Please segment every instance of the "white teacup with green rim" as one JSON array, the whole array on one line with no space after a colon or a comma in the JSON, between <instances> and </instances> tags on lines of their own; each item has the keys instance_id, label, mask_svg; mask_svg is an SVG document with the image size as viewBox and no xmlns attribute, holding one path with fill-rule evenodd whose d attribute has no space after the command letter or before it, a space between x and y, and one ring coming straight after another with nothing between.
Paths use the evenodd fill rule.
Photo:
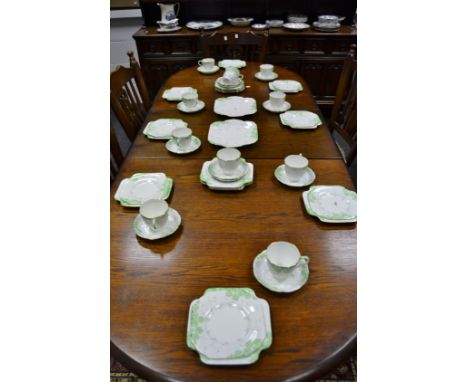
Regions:
<instances>
[{"instance_id":1,"label":"white teacup with green rim","mask_svg":"<svg viewBox=\"0 0 468 382\"><path fill-rule=\"evenodd\" d=\"M189 128L184 127L180 127L173 130L172 135L173 138L177 144L180 148L185 149L189 147L191 143L192 139L192 130Z\"/></svg>"},{"instance_id":2,"label":"white teacup with green rim","mask_svg":"<svg viewBox=\"0 0 468 382\"><path fill-rule=\"evenodd\" d=\"M241 162L241 155L240 151L234 148L223 148L218 151L216 155L220 168L227 174L231 173L237 169Z\"/></svg>"},{"instance_id":3,"label":"white teacup with green rim","mask_svg":"<svg viewBox=\"0 0 468 382\"><path fill-rule=\"evenodd\" d=\"M182 95L182 101L184 105L186 108L191 109L197 106L198 100L198 93L194 92L187 92Z\"/></svg>"},{"instance_id":4,"label":"white teacup with green rim","mask_svg":"<svg viewBox=\"0 0 468 382\"><path fill-rule=\"evenodd\" d=\"M215 62L214 58L205 58L203 59L198 61L199 66L203 68L201 69L207 70L211 70L214 68Z\"/></svg>"},{"instance_id":5,"label":"white teacup with green rim","mask_svg":"<svg viewBox=\"0 0 468 382\"><path fill-rule=\"evenodd\" d=\"M149 227L155 230L162 228L166 223L168 219L168 215L169 207L166 201L155 199L151 199L144 202L140 207L139 212L142 218Z\"/></svg>"},{"instance_id":6,"label":"white teacup with green rim","mask_svg":"<svg viewBox=\"0 0 468 382\"><path fill-rule=\"evenodd\" d=\"M298 155L290 155L285 158L284 163L285 171L286 175L290 180L295 181L299 180L306 172L308 165L308 159L300 154Z\"/></svg>"},{"instance_id":7,"label":"white teacup with green rim","mask_svg":"<svg viewBox=\"0 0 468 382\"><path fill-rule=\"evenodd\" d=\"M285 101L286 95L284 92L278 91L274 91L269 93L269 100L272 107L277 108L278 108L282 107Z\"/></svg>"},{"instance_id":8,"label":"white teacup with green rim","mask_svg":"<svg viewBox=\"0 0 468 382\"><path fill-rule=\"evenodd\" d=\"M222 77L222 81L221 82L225 85L235 85L239 83L242 78L243 80L243 75L241 74L240 73L238 69L234 67L227 67Z\"/></svg>"},{"instance_id":9,"label":"white teacup with green rim","mask_svg":"<svg viewBox=\"0 0 468 382\"><path fill-rule=\"evenodd\" d=\"M296 267L304 263L309 264L309 257L305 256L301 256L300 252L296 245L285 241L278 241L270 243L266 250L266 256L269 266L273 273L279 276L287 277L289 273Z\"/></svg>"},{"instance_id":10,"label":"white teacup with green rim","mask_svg":"<svg viewBox=\"0 0 468 382\"><path fill-rule=\"evenodd\" d=\"M258 67L260 68L260 72L262 76L268 78L275 74L273 72L274 66L270 64L262 64Z\"/></svg>"}]
</instances>

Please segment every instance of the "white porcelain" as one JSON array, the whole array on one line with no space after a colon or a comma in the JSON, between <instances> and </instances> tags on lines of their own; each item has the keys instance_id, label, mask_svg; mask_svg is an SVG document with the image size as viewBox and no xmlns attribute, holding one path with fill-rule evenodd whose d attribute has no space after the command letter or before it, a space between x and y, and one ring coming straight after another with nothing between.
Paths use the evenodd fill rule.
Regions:
<instances>
[{"instance_id":1,"label":"white porcelain","mask_svg":"<svg viewBox=\"0 0 468 382\"><path fill-rule=\"evenodd\" d=\"M180 127L186 127L188 126L186 122L180 119L168 118L164 118L149 122L143 131L143 134L147 136L150 139L160 139L164 140L171 139L173 130Z\"/></svg>"},{"instance_id":2,"label":"white porcelain","mask_svg":"<svg viewBox=\"0 0 468 382\"><path fill-rule=\"evenodd\" d=\"M239 75L241 74L234 72L236 71L230 71L226 70L222 77L218 79L219 84L221 85L230 87L239 85L243 78L243 75ZM237 68L232 68L235 69Z\"/></svg>"},{"instance_id":3,"label":"white porcelain","mask_svg":"<svg viewBox=\"0 0 468 382\"><path fill-rule=\"evenodd\" d=\"M217 151L216 158L218 159L218 163L222 170L227 174L232 173L235 169L239 167L240 163L241 155L240 151L234 148L228 147Z\"/></svg>"},{"instance_id":4,"label":"white porcelain","mask_svg":"<svg viewBox=\"0 0 468 382\"><path fill-rule=\"evenodd\" d=\"M227 120L214 122L210 125L208 135L208 140L211 144L226 147L236 148L255 143L258 139L258 131L256 123L252 121L246 121L238 119L229 119Z\"/></svg>"},{"instance_id":5,"label":"white porcelain","mask_svg":"<svg viewBox=\"0 0 468 382\"><path fill-rule=\"evenodd\" d=\"M283 20L279 20L275 19L273 20L266 20L266 22L267 26L275 28L283 26L284 22Z\"/></svg>"},{"instance_id":6,"label":"white porcelain","mask_svg":"<svg viewBox=\"0 0 468 382\"><path fill-rule=\"evenodd\" d=\"M166 89L163 93L162 97L165 99L169 101L182 101L183 95L187 93L197 93L197 89L190 87L173 87L169 89Z\"/></svg>"},{"instance_id":7,"label":"white porcelain","mask_svg":"<svg viewBox=\"0 0 468 382\"><path fill-rule=\"evenodd\" d=\"M243 177L235 181L221 181L213 177L210 173L209 169L212 161L206 161L203 165L200 174L200 182L205 185L209 188L213 190L228 191L239 191L243 190L246 186L252 184L254 177L254 164L246 162L247 167L247 171Z\"/></svg>"},{"instance_id":8,"label":"white porcelain","mask_svg":"<svg viewBox=\"0 0 468 382\"><path fill-rule=\"evenodd\" d=\"M178 31L182 29L182 27L180 26L176 26L172 28L157 28L156 31L160 33L169 33Z\"/></svg>"},{"instance_id":9,"label":"white porcelain","mask_svg":"<svg viewBox=\"0 0 468 382\"><path fill-rule=\"evenodd\" d=\"M277 113L281 113L286 111L290 109L291 108L291 104L289 103L290 102L284 101L282 105L278 107L276 107L272 105L270 100L269 100L262 102L263 107L267 110L271 112Z\"/></svg>"},{"instance_id":10,"label":"white porcelain","mask_svg":"<svg viewBox=\"0 0 468 382\"><path fill-rule=\"evenodd\" d=\"M232 97L228 97L216 98L214 105L214 112L220 115L224 115L232 118L245 116L257 113L257 108L255 99L250 97L230 96Z\"/></svg>"},{"instance_id":11,"label":"white porcelain","mask_svg":"<svg viewBox=\"0 0 468 382\"><path fill-rule=\"evenodd\" d=\"M192 109L197 106L198 100L198 93L190 92L186 93L185 92L182 96L182 101L184 105L187 109Z\"/></svg>"},{"instance_id":12,"label":"white porcelain","mask_svg":"<svg viewBox=\"0 0 468 382\"><path fill-rule=\"evenodd\" d=\"M321 24L325 25L327 24L331 24L333 25L339 23L340 19L338 16L334 15L320 15L319 17L318 15L318 20Z\"/></svg>"},{"instance_id":13,"label":"white porcelain","mask_svg":"<svg viewBox=\"0 0 468 382\"><path fill-rule=\"evenodd\" d=\"M179 227L181 223L181 217L179 213L173 208L169 208L168 213L168 217L165 225L160 228L156 229L151 228L143 219L141 215L138 215L135 219L133 223L133 227L135 232L139 237L150 240L154 240L163 238L172 235Z\"/></svg>"},{"instance_id":14,"label":"white porcelain","mask_svg":"<svg viewBox=\"0 0 468 382\"><path fill-rule=\"evenodd\" d=\"M272 271L267 258L267 251L263 251L254 259L253 266L253 272L257 281L266 288L274 292L281 293L290 293L298 290L304 286L308 281L309 275L308 261L304 260L300 260L297 266L293 267L290 271L278 277L277 273Z\"/></svg>"},{"instance_id":15,"label":"white porcelain","mask_svg":"<svg viewBox=\"0 0 468 382\"><path fill-rule=\"evenodd\" d=\"M224 85L220 82L222 78L218 78L215 82L215 90L221 93L226 94L230 94L242 92L244 89L245 91L245 85L244 81L240 80L238 84L232 86Z\"/></svg>"},{"instance_id":16,"label":"white porcelain","mask_svg":"<svg viewBox=\"0 0 468 382\"><path fill-rule=\"evenodd\" d=\"M293 181L297 181L304 176L305 172L308 167L308 159L300 154L301 155L288 155L284 160L285 169L285 173L288 178Z\"/></svg>"},{"instance_id":17,"label":"white porcelain","mask_svg":"<svg viewBox=\"0 0 468 382\"><path fill-rule=\"evenodd\" d=\"M144 222L152 229L155 230L162 228L166 224L168 217L168 212L169 208L168 204L164 200L154 199L150 199L141 204L139 211L139 213Z\"/></svg>"},{"instance_id":18,"label":"white porcelain","mask_svg":"<svg viewBox=\"0 0 468 382\"><path fill-rule=\"evenodd\" d=\"M122 206L129 207L140 207L141 204L147 200L152 199L167 199L171 192L173 183L172 179L168 177L163 173L136 173L130 177L122 180L114 196L115 200L119 201Z\"/></svg>"},{"instance_id":19,"label":"white porcelain","mask_svg":"<svg viewBox=\"0 0 468 382\"><path fill-rule=\"evenodd\" d=\"M278 269L289 269L297 265L297 264L301 258L300 252L296 245L285 241L277 241L269 244L266 250L266 255L268 262Z\"/></svg>"},{"instance_id":20,"label":"white porcelain","mask_svg":"<svg viewBox=\"0 0 468 382\"><path fill-rule=\"evenodd\" d=\"M303 90L301 83L295 80L276 80L271 82L270 81L269 86L270 90L275 91L281 91L287 93L296 93Z\"/></svg>"},{"instance_id":21,"label":"white porcelain","mask_svg":"<svg viewBox=\"0 0 468 382\"><path fill-rule=\"evenodd\" d=\"M280 114L280 119L283 124L290 127L294 129L314 129L321 125L322 123L318 115L312 112L303 110L291 110L284 113Z\"/></svg>"},{"instance_id":22,"label":"white porcelain","mask_svg":"<svg viewBox=\"0 0 468 382\"><path fill-rule=\"evenodd\" d=\"M234 26L240 26L238 27L246 26L250 25L250 24L253 20L253 18L237 17L235 18L228 18L227 20Z\"/></svg>"},{"instance_id":23,"label":"white porcelain","mask_svg":"<svg viewBox=\"0 0 468 382\"><path fill-rule=\"evenodd\" d=\"M171 31L177 28L181 29L178 25L178 19L172 19L174 20L162 21L157 21L157 22L159 26L159 30L166 31Z\"/></svg>"},{"instance_id":24,"label":"white porcelain","mask_svg":"<svg viewBox=\"0 0 468 382\"><path fill-rule=\"evenodd\" d=\"M190 29L197 30L212 30L220 27L224 24L223 23L222 21L210 20L203 20L199 21L191 21L186 24L186 27Z\"/></svg>"},{"instance_id":25,"label":"white porcelain","mask_svg":"<svg viewBox=\"0 0 468 382\"><path fill-rule=\"evenodd\" d=\"M301 31L306 30L310 28L310 25L306 23L296 22L289 22L284 24L283 23L283 27L289 30L296 31Z\"/></svg>"},{"instance_id":26,"label":"white porcelain","mask_svg":"<svg viewBox=\"0 0 468 382\"><path fill-rule=\"evenodd\" d=\"M201 146L201 142L199 138L195 136L192 135L191 138L190 142L187 146L183 148L178 145L176 141L177 140L171 139L166 142L165 146L167 150L175 154L186 154L191 153L195 151Z\"/></svg>"},{"instance_id":27,"label":"white porcelain","mask_svg":"<svg viewBox=\"0 0 468 382\"><path fill-rule=\"evenodd\" d=\"M308 21L308 17L305 15L295 14L287 16L287 19L289 23L305 23Z\"/></svg>"},{"instance_id":28,"label":"white porcelain","mask_svg":"<svg viewBox=\"0 0 468 382\"><path fill-rule=\"evenodd\" d=\"M259 66L260 70L260 74L264 77L271 77L274 73L274 66L270 64L262 64Z\"/></svg>"},{"instance_id":29,"label":"white porcelain","mask_svg":"<svg viewBox=\"0 0 468 382\"><path fill-rule=\"evenodd\" d=\"M252 24L251 27L252 29L257 30L265 30L267 28L267 24L255 23L257 24Z\"/></svg>"},{"instance_id":30,"label":"white porcelain","mask_svg":"<svg viewBox=\"0 0 468 382\"><path fill-rule=\"evenodd\" d=\"M177 107L178 110L185 113L193 113L197 112L201 110L205 107L205 103L203 101L199 100L197 100L195 106L191 107L187 107L185 102L179 102L176 107Z\"/></svg>"},{"instance_id":31,"label":"white porcelain","mask_svg":"<svg viewBox=\"0 0 468 382\"><path fill-rule=\"evenodd\" d=\"M178 2L174 3L155 3L160 7L161 15L161 20L165 21L169 21L175 19L177 16L179 12L180 8L180 4L181 3Z\"/></svg>"},{"instance_id":32,"label":"white porcelain","mask_svg":"<svg viewBox=\"0 0 468 382\"><path fill-rule=\"evenodd\" d=\"M208 70L208 71L214 68L215 66L215 59L213 58L204 58L198 61L198 65L204 69L204 70Z\"/></svg>"},{"instance_id":33,"label":"white porcelain","mask_svg":"<svg viewBox=\"0 0 468 382\"><path fill-rule=\"evenodd\" d=\"M258 72L254 74L255 78L256 78L262 81L270 81L274 80L278 78L278 74L277 73L273 73L272 75L266 77L260 72Z\"/></svg>"},{"instance_id":34,"label":"white porcelain","mask_svg":"<svg viewBox=\"0 0 468 382\"><path fill-rule=\"evenodd\" d=\"M210 163L208 167L208 170L211 176L217 180L224 182L231 182L236 181L244 177L248 171L248 167L246 162L243 158L239 160L239 164L234 168L228 171L222 168L221 162L218 158L214 158Z\"/></svg>"},{"instance_id":35,"label":"white porcelain","mask_svg":"<svg viewBox=\"0 0 468 382\"><path fill-rule=\"evenodd\" d=\"M183 149L188 147L191 144L192 140L192 130L188 128L182 127L181 128L177 128L173 130L172 136L175 141L179 147Z\"/></svg>"},{"instance_id":36,"label":"white porcelain","mask_svg":"<svg viewBox=\"0 0 468 382\"><path fill-rule=\"evenodd\" d=\"M321 221L329 223L349 223L357 221L357 194L353 191L349 190L342 186L329 186L321 185L319 186L313 186L302 194L305 208L310 215L318 217Z\"/></svg>"},{"instance_id":37,"label":"white porcelain","mask_svg":"<svg viewBox=\"0 0 468 382\"><path fill-rule=\"evenodd\" d=\"M286 95L284 92L278 91L272 91L274 92L270 92L269 97L270 104L274 107L277 108L281 107L284 103L285 101Z\"/></svg>"},{"instance_id":38,"label":"white porcelain","mask_svg":"<svg viewBox=\"0 0 468 382\"><path fill-rule=\"evenodd\" d=\"M340 23L336 24L322 24L318 21L313 23L314 29L318 30L318 31L330 33L331 32L335 32L339 31L341 27Z\"/></svg>"},{"instance_id":39,"label":"white porcelain","mask_svg":"<svg viewBox=\"0 0 468 382\"><path fill-rule=\"evenodd\" d=\"M245 67L246 65L246 61L237 59L225 59L218 62L218 66L219 66L223 68L234 67L239 69Z\"/></svg>"},{"instance_id":40,"label":"white porcelain","mask_svg":"<svg viewBox=\"0 0 468 382\"><path fill-rule=\"evenodd\" d=\"M218 66L214 65L210 70L205 69L203 66L199 66L197 69L197 71L203 74L212 74L217 72L220 68Z\"/></svg>"},{"instance_id":41,"label":"white porcelain","mask_svg":"<svg viewBox=\"0 0 468 382\"><path fill-rule=\"evenodd\" d=\"M277 180L283 184L292 187L303 187L308 186L314 182L316 176L312 169L309 167L306 168L303 175L297 179L293 180L286 175L285 165L283 164L275 169L274 175Z\"/></svg>"},{"instance_id":42,"label":"white porcelain","mask_svg":"<svg viewBox=\"0 0 468 382\"><path fill-rule=\"evenodd\" d=\"M190 305L187 329L187 344L189 348L198 352L202 362L209 365L246 365L256 362L261 351L271 346L272 340L272 332L269 306L266 300L257 298L254 291L249 288L208 288L200 298L193 300Z\"/></svg>"}]
</instances>

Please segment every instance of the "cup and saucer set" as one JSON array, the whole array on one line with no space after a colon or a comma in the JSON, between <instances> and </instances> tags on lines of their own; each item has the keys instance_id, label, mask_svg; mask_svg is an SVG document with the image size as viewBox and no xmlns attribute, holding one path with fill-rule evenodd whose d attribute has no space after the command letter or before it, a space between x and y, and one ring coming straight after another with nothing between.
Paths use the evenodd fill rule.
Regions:
<instances>
[{"instance_id":1,"label":"cup and saucer set","mask_svg":"<svg viewBox=\"0 0 468 382\"><path fill-rule=\"evenodd\" d=\"M210 189L231 191L241 190L253 182L253 164L246 162L241 156L240 151L234 148L223 148L218 151L215 158L204 163L200 175L200 180L202 184L207 185Z\"/></svg>"},{"instance_id":2,"label":"cup and saucer set","mask_svg":"<svg viewBox=\"0 0 468 382\"><path fill-rule=\"evenodd\" d=\"M135 232L139 237L150 240L160 239L171 235L178 229L181 223L181 215L174 209L169 207L168 203L166 201L157 199L150 199L141 204L138 215L133 222L133 227Z\"/></svg>"},{"instance_id":3,"label":"cup and saucer set","mask_svg":"<svg viewBox=\"0 0 468 382\"><path fill-rule=\"evenodd\" d=\"M182 112L187 113L193 113L197 112L201 110L205 107L205 103L202 101L198 99L198 92L187 92L182 95L182 101L177 104L177 109Z\"/></svg>"},{"instance_id":4,"label":"cup and saucer set","mask_svg":"<svg viewBox=\"0 0 468 382\"><path fill-rule=\"evenodd\" d=\"M215 88L217 92L224 93L237 93L242 92L245 88L245 84L243 80L243 75L240 73L238 68L232 67L227 67L222 77L217 78L215 82Z\"/></svg>"},{"instance_id":5,"label":"cup and saucer set","mask_svg":"<svg viewBox=\"0 0 468 382\"><path fill-rule=\"evenodd\" d=\"M270 64L264 64L260 65L260 71L256 73L255 73L254 77L262 81L270 81L274 80L278 78L278 74L274 72L274 66Z\"/></svg>"},{"instance_id":6,"label":"cup and saucer set","mask_svg":"<svg viewBox=\"0 0 468 382\"><path fill-rule=\"evenodd\" d=\"M274 292L283 293L290 293L298 290L304 286L307 282L309 277L309 258L306 256L302 256L296 245L285 241L271 242L266 249L256 256L253 262L253 272L257 281L266 288Z\"/></svg>"},{"instance_id":7,"label":"cup and saucer set","mask_svg":"<svg viewBox=\"0 0 468 382\"><path fill-rule=\"evenodd\" d=\"M281 183L288 186L293 187L304 187L309 185L313 183L316 177L315 173L308 165L308 159L300 154L298 155L290 155L285 158L283 164L279 166L275 169L274 174L275 178Z\"/></svg>"},{"instance_id":8,"label":"cup and saucer set","mask_svg":"<svg viewBox=\"0 0 468 382\"><path fill-rule=\"evenodd\" d=\"M216 65L215 64L215 59L211 58L205 58L203 59L198 61L198 65L197 71L203 74L212 74L217 72L220 68Z\"/></svg>"},{"instance_id":9,"label":"cup and saucer set","mask_svg":"<svg viewBox=\"0 0 468 382\"><path fill-rule=\"evenodd\" d=\"M285 92L279 91L274 91L269 93L269 99L262 104L265 109L271 112L277 113L281 113L286 111L290 109L291 108L291 104L285 100L286 96Z\"/></svg>"},{"instance_id":10,"label":"cup and saucer set","mask_svg":"<svg viewBox=\"0 0 468 382\"><path fill-rule=\"evenodd\" d=\"M193 135L191 129L186 127L180 127L173 130L172 134L172 138L166 142L165 146L168 151L175 154L187 154L195 151L201 146L201 142L199 138Z\"/></svg>"}]
</instances>

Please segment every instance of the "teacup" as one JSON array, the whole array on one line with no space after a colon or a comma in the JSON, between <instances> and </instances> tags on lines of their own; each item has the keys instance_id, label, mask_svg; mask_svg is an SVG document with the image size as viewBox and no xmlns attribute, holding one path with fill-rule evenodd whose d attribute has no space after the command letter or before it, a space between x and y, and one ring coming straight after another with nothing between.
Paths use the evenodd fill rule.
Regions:
<instances>
[{"instance_id":1,"label":"teacup","mask_svg":"<svg viewBox=\"0 0 468 382\"><path fill-rule=\"evenodd\" d=\"M273 272L279 276L286 276L297 266L301 263L301 260L307 264L309 262L309 258L306 256L301 256L300 252L296 245L285 241L279 241L270 243L266 250L266 257L270 268Z\"/></svg>"},{"instance_id":2,"label":"teacup","mask_svg":"<svg viewBox=\"0 0 468 382\"><path fill-rule=\"evenodd\" d=\"M239 73L239 69L232 67L228 67L225 71L222 78L222 83L226 85L234 85L238 84L243 77L243 75Z\"/></svg>"},{"instance_id":3,"label":"teacup","mask_svg":"<svg viewBox=\"0 0 468 382\"><path fill-rule=\"evenodd\" d=\"M182 95L182 100L185 106L190 109L196 107L198 102L198 93L194 92L187 92Z\"/></svg>"},{"instance_id":4,"label":"teacup","mask_svg":"<svg viewBox=\"0 0 468 382\"><path fill-rule=\"evenodd\" d=\"M286 175L290 180L295 181L299 180L305 173L308 166L308 159L300 154L301 155L290 155L285 158L284 162Z\"/></svg>"},{"instance_id":5,"label":"teacup","mask_svg":"<svg viewBox=\"0 0 468 382\"><path fill-rule=\"evenodd\" d=\"M178 24L178 19L174 19L170 20L165 20L157 21L158 24L160 29L163 29L168 30L176 28Z\"/></svg>"},{"instance_id":6,"label":"teacup","mask_svg":"<svg viewBox=\"0 0 468 382\"><path fill-rule=\"evenodd\" d=\"M166 223L168 219L168 215L169 207L166 201L155 199L151 199L141 204L139 211L140 215L148 226L156 230L163 227Z\"/></svg>"},{"instance_id":7,"label":"teacup","mask_svg":"<svg viewBox=\"0 0 468 382\"><path fill-rule=\"evenodd\" d=\"M274 72L273 73L274 66L270 64L261 64L260 67L260 72L263 77L270 77L272 76Z\"/></svg>"},{"instance_id":8,"label":"teacup","mask_svg":"<svg viewBox=\"0 0 468 382\"><path fill-rule=\"evenodd\" d=\"M180 127L173 130L172 135L178 146L183 149L187 148L190 144L192 139L192 130L189 128L184 127Z\"/></svg>"},{"instance_id":9,"label":"teacup","mask_svg":"<svg viewBox=\"0 0 468 382\"><path fill-rule=\"evenodd\" d=\"M207 70L211 70L214 68L215 60L212 58L205 58L203 59L198 61L198 65L202 67L203 69Z\"/></svg>"},{"instance_id":10,"label":"teacup","mask_svg":"<svg viewBox=\"0 0 468 382\"><path fill-rule=\"evenodd\" d=\"M216 155L220 168L226 173L230 173L234 171L240 164L241 160L241 155L240 151L234 148L223 148L218 151Z\"/></svg>"},{"instance_id":11,"label":"teacup","mask_svg":"<svg viewBox=\"0 0 468 382\"><path fill-rule=\"evenodd\" d=\"M284 104L286 95L284 92L278 91L274 91L269 94L269 98L271 106L279 108L280 107Z\"/></svg>"}]
</instances>

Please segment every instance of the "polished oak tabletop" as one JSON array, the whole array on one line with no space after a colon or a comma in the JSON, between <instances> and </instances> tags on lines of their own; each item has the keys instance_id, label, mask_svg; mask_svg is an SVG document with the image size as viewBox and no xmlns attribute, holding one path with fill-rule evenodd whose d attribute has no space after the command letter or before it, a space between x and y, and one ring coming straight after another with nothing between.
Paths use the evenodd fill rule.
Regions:
<instances>
[{"instance_id":1,"label":"polished oak tabletop","mask_svg":"<svg viewBox=\"0 0 468 382\"><path fill-rule=\"evenodd\" d=\"M138 375L150 381L218 382L283 381L307 381L319 376L340 362L356 344L356 223L336 225L323 223L307 214L301 200L301 193L309 188L292 189L281 184L273 176L274 169L283 162L283 156L309 147L304 142L310 142L310 154L319 149L318 139L325 148L318 157L311 156L310 165L317 177L314 184L353 186L345 165L332 151L333 144L325 124L316 130L291 134L287 128L272 124L277 115L258 112L252 119L265 120L265 124L259 123L259 141L250 147L240 149L244 157L254 165L254 182L240 192L212 191L199 182L200 167L217 152L207 141L205 120L217 120L210 105L202 112L186 116L173 108L173 104L161 99L162 90L154 102L158 111L149 115L148 119L178 116L186 121L203 142L200 152L182 156L164 154L164 141L150 141L140 133L111 189L111 348L114 356ZM217 367L204 365L197 354L186 346L186 333L189 305L209 287L248 287L253 289L258 297L266 299L270 305L273 339L271 347L263 351L255 364L239 367ZM181 214L182 224L173 236L150 242L137 237L131 227L139 209L124 208L112 198L120 181L137 172L164 172L175 181L168 203ZM303 255L309 256L310 277L306 285L297 292L283 295L271 292L259 284L252 274L252 260L271 242L281 240L295 243ZM214 80L199 74L192 68L177 73L166 82L170 86L180 83L198 88L195 84ZM200 99L212 99L219 96L212 86L199 88ZM308 110L318 110L306 87L301 98ZM264 83L250 81L252 94L267 94ZM288 136L288 144L275 142L274 135ZM250 66L241 70L246 78L255 70ZM293 78L293 73L285 70L282 76ZM189 83L180 77L191 78Z\"/></svg>"}]
</instances>

